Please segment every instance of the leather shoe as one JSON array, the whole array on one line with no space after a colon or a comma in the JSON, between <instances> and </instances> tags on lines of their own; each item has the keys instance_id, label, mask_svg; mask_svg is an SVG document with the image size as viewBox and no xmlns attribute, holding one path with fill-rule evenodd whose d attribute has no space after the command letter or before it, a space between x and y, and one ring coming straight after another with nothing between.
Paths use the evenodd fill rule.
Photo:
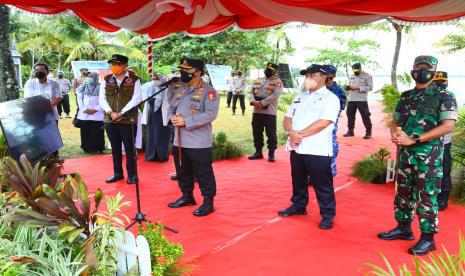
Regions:
<instances>
[{"instance_id":1,"label":"leather shoe","mask_svg":"<svg viewBox=\"0 0 465 276\"><path fill-rule=\"evenodd\" d=\"M138 179L137 176L128 176L127 183L128 184L134 184L138 183Z\"/></svg>"},{"instance_id":2,"label":"leather shoe","mask_svg":"<svg viewBox=\"0 0 465 276\"><path fill-rule=\"evenodd\" d=\"M372 136L371 132L366 132L365 137L364 135L363 139L370 139Z\"/></svg>"},{"instance_id":3,"label":"leather shoe","mask_svg":"<svg viewBox=\"0 0 465 276\"><path fill-rule=\"evenodd\" d=\"M264 159L263 158L263 154L260 152L255 152L255 153L247 158L250 160Z\"/></svg>"},{"instance_id":4,"label":"leather shoe","mask_svg":"<svg viewBox=\"0 0 465 276\"><path fill-rule=\"evenodd\" d=\"M124 179L123 175L117 174L114 175L110 177L111 178L106 179L106 183L113 183L119 180Z\"/></svg>"},{"instance_id":5,"label":"leather shoe","mask_svg":"<svg viewBox=\"0 0 465 276\"><path fill-rule=\"evenodd\" d=\"M305 209L301 210L296 209L296 208L292 206L288 208L280 211L278 213L279 216L288 217L288 216L301 215L307 215L307 213Z\"/></svg>"},{"instance_id":6,"label":"leather shoe","mask_svg":"<svg viewBox=\"0 0 465 276\"><path fill-rule=\"evenodd\" d=\"M183 194L183 196L175 201L168 204L168 207L173 208L178 208L186 206L194 206L197 204L192 194Z\"/></svg>"},{"instance_id":7,"label":"leather shoe","mask_svg":"<svg viewBox=\"0 0 465 276\"><path fill-rule=\"evenodd\" d=\"M178 178L176 173L174 173L170 175L170 179L173 180L177 180Z\"/></svg>"},{"instance_id":8,"label":"leather shoe","mask_svg":"<svg viewBox=\"0 0 465 276\"><path fill-rule=\"evenodd\" d=\"M353 130L349 130L349 131L346 132L348 133L343 134L343 137L350 137L354 136L354 134Z\"/></svg>"},{"instance_id":9,"label":"leather shoe","mask_svg":"<svg viewBox=\"0 0 465 276\"><path fill-rule=\"evenodd\" d=\"M423 237L423 233L422 236L418 242L408 250L408 253L412 255L422 256L427 254L432 251L436 250L436 247L433 238L429 239Z\"/></svg>"},{"instance_id":10,"label":"leather shoe","mask_svg":"<svg viewBox=\"0 0 465 276\"><path fill-rule=\"evenodd\" d=\"M201 217L202 216L206 216L215 211L213 204L207 204L204 202L198 209L193 212L193 215Z\"/></svg>"},{"instance_id":11,"label":"leather shoe","mask_svg":"<svg viewBox=\"0 0 465 276\"><path fill-rule=\"evenodd\" d=\"M323 218L320 223L319 226L320 229L328 230L332 228L333 226L333 219L329 218Z\"/></svg>"},{"instance_id":12,"label":"leather shoe","mask_svg":"<svg viewBox=\"0 0 465 276\"><path fill-rule=\"evenodd\" d=\"M381 239L386 240L413 240L414 238L413 233L410 227L401 227L398 225L397 227L393 229L386 232L384 232L378 233L378 237Z\"/></svg>"},{"instance_id":13,"label":"leather shoe","mask_svg":"<svg viewBox=\"0 0 465 276\"><path fill-rule=\"evenodd\" d=\"M274 150L270 150L268 154L268 162L275 162L276 158L275 160Z\"/></svg>"}]
</instances>

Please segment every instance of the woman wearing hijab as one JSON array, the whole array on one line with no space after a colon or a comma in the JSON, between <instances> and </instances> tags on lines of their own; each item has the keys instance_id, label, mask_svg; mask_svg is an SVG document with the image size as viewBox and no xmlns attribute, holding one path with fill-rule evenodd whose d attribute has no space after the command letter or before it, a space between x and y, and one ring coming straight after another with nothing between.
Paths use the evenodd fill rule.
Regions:
<instances>
[{"instance_id":1,"label":"woman wearing hijab","mask_svg":"<svg viewBox=\"0 0 465 276\"><path fill-rule=\"evenodd\" d=\"M100 91L99 75L94 72L88 72L85 77L84 83L76 93L79 110L78 119L83 121L80 128L81 140L81 147L86 153L95 152L102 152L104 149L104 131L102 130L104 114L102 109L99 104L99 89Z\"/></svg>"},{"instance_id":2,"label":"woman wearing hijab","mask_svg":"<svg viewBox=\"0 0 465 276\"><path fill-rule=\"evenodd\" d=\"M145 161L151 161L164 162L168 160L169 153L168 151L171 135L171 129L168 125L168 120L167 116L168 104L166 97L166 91L164 91L148 101L145 106L144 111L147 121L146 141L145 150ZM160 85L166 81L165 77L161 74L155 73L151 82L143 85L143 98L145 99L161 90Z\"/></svg>"}]
</instances>

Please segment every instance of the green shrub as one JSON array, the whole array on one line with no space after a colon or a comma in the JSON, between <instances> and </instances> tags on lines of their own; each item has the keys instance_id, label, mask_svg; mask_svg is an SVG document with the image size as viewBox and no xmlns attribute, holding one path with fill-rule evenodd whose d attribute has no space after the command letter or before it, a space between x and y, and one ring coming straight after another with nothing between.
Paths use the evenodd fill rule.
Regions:
<instances>
[{"instance_id":1,"label":"green shrub","mask_svg":"<svg viewBox=\"0 0 465 276\"><path fill-rule=\"evenodd\" d=\"M0 159L1 159L7 155L8 151L8 147L5 136L3 134L0 129Z\"/></svg>"},{"instance_id":2,"label":"green shrub","mask_svg":"<svg viewBox=\"0 0 465 276\"><path fill-rule=\"evenodd\" d=\"M454 255L449 254L443 245L444 253L439 253L433 252L428 255L429 259L418 257L414 257L413 260L414 267L411 269L405 264L400 265L397 273L392 266L387 258L382 253L381 255L386 265L386 269L373 264L367 264L372 270L365 275L389 276L402 275L421 275L452 276L465 275L465 240L461 233L459 236L460 249L458 254Z\"/></svg>"},{"instance_id":3,"label":"green shrub","mask_svg":"<svg viewBox=\"0 0 465 276\"><path fill-rule=\"evenodd\" d=\"M451 199L454 203L465 205L465 167L461 167L456 170L455 169L455 174L453 178L452 177L453 184L453 188L450 195Z\"/></svg>"},{"instance_id":4,"label":"green shrub","mask_svg":"<svg viewBox=\"0 0 465 276\"><path fill-rule=\"evenodd\" d=\"M235 158L240 157L243 155L242 149L232 142L228 140L227 136L224 132L220 132L218 133L213 135L213 141L212 148L213 156L213 160L219 160Z\"/></svg>"},{"instance_id":5,"label":"green shrub","mask_svg":"<svg viewBox=\"0 0 465 276\"><path fill-rule=\"evenodd\" d=\"M279 100L277 108L280 111L284 113L286 113L289 107L292 103L293 99L296 97L297 93L284 93L286 94L282 94Z\"/></svg>"},{"instance_id":6,"label":"green shrub","mask_svg":"<svg viewBox=\"0 0 465 276\"><path fill-rule=\"evenodd\" d=\"M163 233L163 225L159 223L155 225L150 223L145 223L145 229L139 224L139 234L144 236L147 240L149 245L152 264L152 270L153 274L157 276L168 275L181 275L182 269L176 266L178 262L184 253L182 245L178 244L171 243L166 237Z\"/></svg>"},{"instance_id":7,"label":"green shrub","mask_svg":"<svg viewBox=\"0 0 465 276\"><path fill-rule=\"evenodd\" d=\"M393 87L395 86L390 85L386 85L381 89L382 97L383 95L382 101L381 101L384 107L383 112L387 113L386 124L387 125L389 126L392 120L392 116L395 110L398 101L400 97L400 94L398 90Z\"/></svg>"},{"instance_id":8,"label":"green shrub","mask_svg":"<svg viewBox=\"0 0 465 276\"><path fill-rule=\"evenodd\" d=\"M379 183L385 183L387 168L387 160L389 159L390 153L386 148L380 148L378 152L371 154L367 155L365 159L360 161L356 162L353 168L352 176L356 176L357 177L364 182L381 184Z\"/></svg>"}]
</instances>

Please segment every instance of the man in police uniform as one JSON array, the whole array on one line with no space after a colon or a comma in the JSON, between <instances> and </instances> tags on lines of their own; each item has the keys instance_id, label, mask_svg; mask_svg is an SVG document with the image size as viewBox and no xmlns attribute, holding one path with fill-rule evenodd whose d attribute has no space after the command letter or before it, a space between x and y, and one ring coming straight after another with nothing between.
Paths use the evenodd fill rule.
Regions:
<instances>
[{"instance_id":1,"label":"man in police uniform","mask_svg":"<svg viewBox=\"0 0 465 276\"><path fill-rule=\"evenodd\" d=\"M262 149L264 144L263 139L263 130L265 130L268 139L267 142L269 151L268 156L268 161L274 163L275 159L274 153L277 146L276 117L278 101L282 91L282 81L277 77L278 69L278 65L273 63L268 63L264 71L265 77L257 79L253 84L252 88L249 92L249 97L250 105L254 106L252 124L255 152L255 153L247 158L250 160L263 159Z\"/></svg>"},{"instance_id":2,"label":"man in police uniform","mask_svg":"<svg viewBox=\"0 0 465 276\"><path fill-rule=\"evenodd\" d=\"M371 138L372 134L372 126L368 104L368 92L372 90L373 88L372 76L369 74L363 71L360 63L356 63L352 65L352 70L354 75L350 76L349 84L346 89L349 91L349 96L347 108L348 128L348 132L343 135L345 137L349 137L354 136L355 119L357 108L362 116L362 120L366 130L366 133L363 139L367 139Z\"/></svg>"},{"instance_id":3,"label":"man in police uniform","mask_svg":"<svg viewBox=\"0 0 465 276\"><path fill-rule=\"evenodd\" d=\"M338 118L335 123L332 135L333 141L333 157L331 161L331 169L333 177L337 175L336 160L339 150L337 139L338 121L340 114L344 109L346 105L347 100L345 92L337 83L334 79L336 76L337 68L332 65L323 65L323 68L327 75L326 81L326 85L327 89L334 93L338 97L340 101L340 110L338 116Z\"/></svg>"},{"instance_id":4,"label":"man in police uniform","mask_svg":"<svg viewBox=\"0 0 465 276\"><path fill-rule=\"evenodd\" d=\"M331 161L333 153L332 133L340 111L340 101L337 96L326 88L326 72L323 66L317 64L313 64L300 72L306 76L305 83L307 91L297 95L285 116L284 127L289 138L285 148L291 153L290 160L291 164L292 188L291 206L277 213L281 216L306 215L306 208L309 199L307 183L307 179L310 175L315 192L322 217L319 227L323 229L331 229L333 225L333 219L336 214L336 205L331 168Z\"/></svg>"},{"instance_id":5,"label":"man in police uniform","mask_svg":"<svg viewBox=\"0 0 465 276\"><path fill-rule=\"evenodd\" d=\"M444 149L443 158L443 177L441 181L441 191L438 196L438 211L442 211L448 207L448 201L450 193L452 189L451 172L452 159L451 154L451 145L452 133L447 133L443 138ZM447 89L448 85L448 76L447 72L441 71L437 71L435 76L433 80L435 84L440 90Z\"/></svg>"},{"instance_id":6,"label":"man in police uniform","mask_svg":"<svg viewBox=\"0 0 465 276\"><path fill-rule=\"evenodd\" d=\"M181 72L181 81L170 86L168 93L170 105L168 116L175 128L174 133L173 153L177 177L179 186L182 192L182 196L174 202L171 202L167 205L172 208L179 208L185 206L197 205L193 195L194 183L194 175L198 182L204 199L202 206L192 213L197 216L205 216L214 211L213 200L216 194L216 183L212 165L212 121L216 119L218 113L219 101L216 90L210 85L202 81L202 77L204 73L204 62L196 59L188 59L186 58L181 60L180 66Z\"/></svg>"},{"instance_id":7,"label":"man in police uniform","mask_svg":"<svg viewBox=\"0 0 465 276\"><path fill-rule=\"evenodd\" d=\"M236 110L237 100L239 99L243 117L245 114L245 99L244 90L246 86L246 80L242 75L242 71L238 70L236 75L237 76L233 77L232 84L233 93L232 108L232 115L235 115Z\"/></svg>"},{"instance_id":8,"label":"man in police uniform","mask_svg":"<svg viewBox=\"0 0 465 276\"><path fill-rule=\"evenodd\" d=\"M112 123L106 127L107 135L111 143L113 160L114 175L106 180L107 183L112 183L124 178L122 166L122 145L123 143L127 159L126 166L128 176L127 181L128 184L136 184L138 181L136 163L136 157L134 149L138 111L136 107L139 105L142 99L142 92L140 79L134 74L129 74L128 69L128 57L121 55L115 53L108 62L113 73L104 77L104 85L100 85L99 98L99 103L105 112L104 123Z\"/></svg>"},{"instance_id":9,"label":"man in police uniform","mask_svg":"<svg viewBox=\"0 0 465 276\"><path fill-rule=\"evenodd\" d=\"M443 146L441 137L453 130L457 116L457 104L454 94L433 84L433 80L437 66L438 60L431 56L418 56L415 60L411 74L416 83L415 88L402 93L395 111L391 128L391 138L393 143L400 147L397 176L398 185L394 202L395 218L398 223L397 227L386 232L379 233L378 238L386 240L414 240L411 226L414 216L415 206L420 224L421 236L418 242L407 251L413 255L424 255L436 249L434 241L434 234L438 232L437 197L440 190L442 176ZM401 132L397 131L397 127L401 127Z\"/></svg>"}]
</instances>

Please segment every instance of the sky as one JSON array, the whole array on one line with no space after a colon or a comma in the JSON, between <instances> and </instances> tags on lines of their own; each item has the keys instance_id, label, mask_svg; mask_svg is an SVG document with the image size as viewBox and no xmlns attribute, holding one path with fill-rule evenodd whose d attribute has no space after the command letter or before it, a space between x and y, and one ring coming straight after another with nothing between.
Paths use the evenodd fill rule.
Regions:
<instances>
[{"instance_id":1,"label":"sky","mask_svg":"<svg viewBox=\"0 0 465 276\"><path fill-rule=\"evenodd\" d=\"M465 65L465 50L460 53L452 54L445 54L440 52L443 50L432 45L448 34L463 34L465 33L454 25L430 25L432 26L414 27L413 36L409 38L404 36L397 70L398 74L410 71L416 55L432 55L437 57L439 61L438 66L438 70L448 71L450 75L465 75L464 67ZM296 51L293 56L287 58L291 67L305 67L309 65L305 60L315 56L315 53L305 49L305 47L315 47L320 48L324 47L335 48L334 42L331 41L334 32L330 33L325 33L320 30L320 26L315 25L305 28L296 28L296 24L290 24L285 27L286 33L291 40ZM356 39L371 39L377 41L381 46L377 52L370 56L379 63L380 68L375 69L365 68L366 71L375 74L379 74L386 75L390 74L391 66L395 47L396 35L395 31L387 32L368 30L367 31L349 32L343 34L348 37L352 36Z\"/></svg>"}]
</instances>

